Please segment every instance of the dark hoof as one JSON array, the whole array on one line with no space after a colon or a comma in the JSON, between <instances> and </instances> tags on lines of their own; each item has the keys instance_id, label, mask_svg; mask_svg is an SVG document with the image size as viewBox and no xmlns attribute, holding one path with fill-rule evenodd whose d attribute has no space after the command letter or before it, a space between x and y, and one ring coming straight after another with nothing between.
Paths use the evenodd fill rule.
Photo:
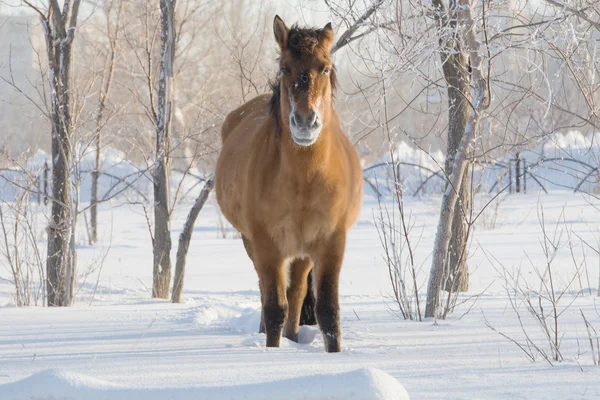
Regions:
<instances>
[{"instance_id":1,"label":"dark hoof","mask_svg":"<svg viewBox=\"0 0 600 400\"><path fill-rule=\"evenodd\" d=\"M323 332L323 337L325 344L325 348L326 352L331 353L341 352L341 336L339 332L337 333L327 333Z\"/></svg>"},{"instance_id":2,"label":"dark hoof","mask_svg":"<svg viewBox=\"0 0 600 400\"><path fill-rule=\"evenodd\" d=\"M331 353L336 353L341 352L341 345L337 344L333 345L326 345L326 352Z\"/></svg>"},{"instance_id":3,"label":"dark hoof","mask_svg":"<svg viewBox=\"0 0 600 400\"><path fill-rule=\"evenodd\" d=\"M267 333L266 347L280 347L280 338L281 338L279 333L275 334L276 333L271 334Z\"/></svg>"}]
</instances>

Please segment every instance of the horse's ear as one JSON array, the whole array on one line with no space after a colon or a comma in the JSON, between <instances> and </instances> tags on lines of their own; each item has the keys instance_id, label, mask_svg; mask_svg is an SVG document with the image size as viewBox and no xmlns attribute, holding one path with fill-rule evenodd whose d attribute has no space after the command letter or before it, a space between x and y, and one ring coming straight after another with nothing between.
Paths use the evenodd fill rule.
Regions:
<instances>
[{"instance_id":1,"label":"horse's ear","mask_svg":"<svg viewBox=\"0 0 600 400\"><path fill-rule=\"evenodd\" d=\"M277 14L274 19L273 26L274 34L276 39L282 51L287 47L287 42L289 29L281 18Z\"/></svg>"},{"instance_id":2,"label":"horse's ear","mask_svg":"<svg viewBox=\"0 0 600 400\"><path fill-rule=\"evenodd\" d=\"M328 51L330 51L334 41L334 31L331 23L328 23L321 31L321 46Z\"/></svg>"}]
</instances>

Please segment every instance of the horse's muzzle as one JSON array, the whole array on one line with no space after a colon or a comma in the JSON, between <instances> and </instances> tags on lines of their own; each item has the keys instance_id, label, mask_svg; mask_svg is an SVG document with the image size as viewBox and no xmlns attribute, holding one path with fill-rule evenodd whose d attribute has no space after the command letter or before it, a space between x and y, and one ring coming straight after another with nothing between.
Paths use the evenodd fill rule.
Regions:
<instances>
[{"instance_id":1,"label":"horse's muzzle","mask_svg":"<svg viewBox=\"0 0 600 400\"><path fill-rule=\"evenodd\" d=\"M322 123L317 113L311 110L306 116L302 116L298 111L291 113L290 118L290 130L295 143L301 146L309 146L315 143L322 129Z\"/></svg>"}]
</instances>

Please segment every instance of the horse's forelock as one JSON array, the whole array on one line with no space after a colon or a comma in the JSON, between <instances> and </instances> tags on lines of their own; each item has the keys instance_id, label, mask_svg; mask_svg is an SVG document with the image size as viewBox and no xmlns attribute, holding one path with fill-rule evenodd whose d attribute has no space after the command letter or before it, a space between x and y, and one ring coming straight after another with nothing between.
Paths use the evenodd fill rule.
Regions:
<instances>
[{"instance_id":1,"label":"horse's forelock","mask_svg":"<svg viewBox=\"0 0 600 400\"><path fill-rule=\"evenodd\" d=\"M293 25L288 34L287 50L288 50L295 56L299 56L313 54L315 49L318 45L322 34L320 29L308 28L301 28L296 25Z\"/></svg>"}]
</instances>

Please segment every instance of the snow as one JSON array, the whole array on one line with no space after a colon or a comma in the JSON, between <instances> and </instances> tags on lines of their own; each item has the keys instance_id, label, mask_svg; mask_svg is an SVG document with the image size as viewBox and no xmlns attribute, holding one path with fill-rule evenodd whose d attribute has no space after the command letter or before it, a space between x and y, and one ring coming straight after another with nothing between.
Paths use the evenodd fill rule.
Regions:
<instances>
[{"instance_id":1,"label":"snow","mask_svg":"<svg viewBox=\"0 0 600 400\"><path fill-rule=\"evenodd\" d=\"M257 278L239 239L222 239L217 229L218 214L212 198L199 215L190 251L182 304L150 299L152 254L145 219L140 205L104 204L100 209L100 246L79 245L80 273L104 258L97 291L93 296L98 269L79 288L76 306L68 309L11 308L12 286L0 281L0 310L0 399L27 399L27 395L38 400L81 398L187 398L280 398L279 393L292 398L402 398L399 381L412 398L443 399L570 399L594 399L600 396L600 368L593 366L580 309L597 329L600 325L595 294L599 261L590 249L586 256L589 278L583 277L583 295L568 294L561 308L573 301L560 318L564 361L553 368L542 360L532 364L517 347L487 327L486 322L518 340L524 339L516 316L509 304L499 261L508 270L520 269L523 278L536 283L533 265L544 265L537 211L542 203L549 231L553 232L556 220L588 242L596 244L600 215L593 207L599 201L589 196L561 192L547 195L514 195L505 197L499 207L496 225L493 229L478 224L470 253L471 291L448 321L404 322L391 312L390 288L373 219L376 201L367 196L357 225L350 232L340 283L343 340L340 354L325 354L320 333L316 327L301 327L299 344L283 339L280 349L264 348L265 336L257 333L260 316ZM440 201L438 196L424 199L406 197L418 242L415 258L422 268L418 278L424 284ZM575 271L566 241L556 254L557 282L564 284ZM543 335L524 309L522 316L532 338L543 348ZM183 226L187 209L181 206L172 224L174 241ZM578 264L581 260L581 242L573 240ZM578 282L572 286L572 293L581 292Z\"/></svg>"},{"instance_id":2,"label":"snow","mask_svg":"<svg viewBox=\"0 0 600 400\"><path fill-rule=\"evenodd\" d=\"M408 400L408 395L402 385L391 376L375 368L363 368L344 373L316 375L264 383L218 387L197 387L145 389L127 388L87 376L75 373L52 369L44 371L14 383L0 386L0 398L8 400L55 398L63 400L149 400L171 398L182 400L190 399L237 400L250 400L270 398L284 398L292 400L328 399L332 400L361 399L386 400Z\"/></svg>"},{"instance_id":3,"label":"snow","mask_svg":"<svg viewBox=\"0 0 600 400\"><path fill-rule=\"evenodd\" d=\"M74 308L15 307L9 270L4 257L0 258L0 400L139 399L388 399L495 399L600 399L600 368L594 365L582 314L600 331L600 297L596 297L600 268L600 257L591 247L600 248L600 201L597 196L554 188L547 194L540 192L499 196L476 221L469 251L470 292L461 296L456 310L447 320L404 321L395 312L388 275L374 221L378 201L367 193L357 224L350 230L340 281L340 298L343 352L327 355L317 327L301 327L298 344L282 338L280 349L265 348L265 336L258 333L260 302L256 274L239 239L229 230L223 239L218 210L212 196L198 217L189 251L182 305L149 298L152 281L152 250L143 206L127 202L127 196L99 206L99 245L86 245L84 220L80 218L78 256L80 279ZM522 284L540 290L540 275L546 264L541 226L542 211L548 237L558 243L552 263L557 292L565 291L560 303L559 333L564 360L552 367L540 357L532 363L516 345L486 326L491 326L519 342L526 341L518 316L533 343L548 352L544 334L519 298L516 304L519 315L511 308L512 287L506 273L517 274ZM425 291L441 198L438 194L415 197L405 195L421 294ZM176 208L172 223L172 241L176 244L193 198ZM41 250L45 252L44 227L46 210L40 205L34 223ZM561 149L577 145L582 151L581 136L562 137ZM488 193L475 196L475 213L492 197ZM126 165L115 153L115 164ZM384 203L392 213L393 206L387 198ZM548 156L553 145L547 142L545 150Z\"/></svg>"}]
</instances>

